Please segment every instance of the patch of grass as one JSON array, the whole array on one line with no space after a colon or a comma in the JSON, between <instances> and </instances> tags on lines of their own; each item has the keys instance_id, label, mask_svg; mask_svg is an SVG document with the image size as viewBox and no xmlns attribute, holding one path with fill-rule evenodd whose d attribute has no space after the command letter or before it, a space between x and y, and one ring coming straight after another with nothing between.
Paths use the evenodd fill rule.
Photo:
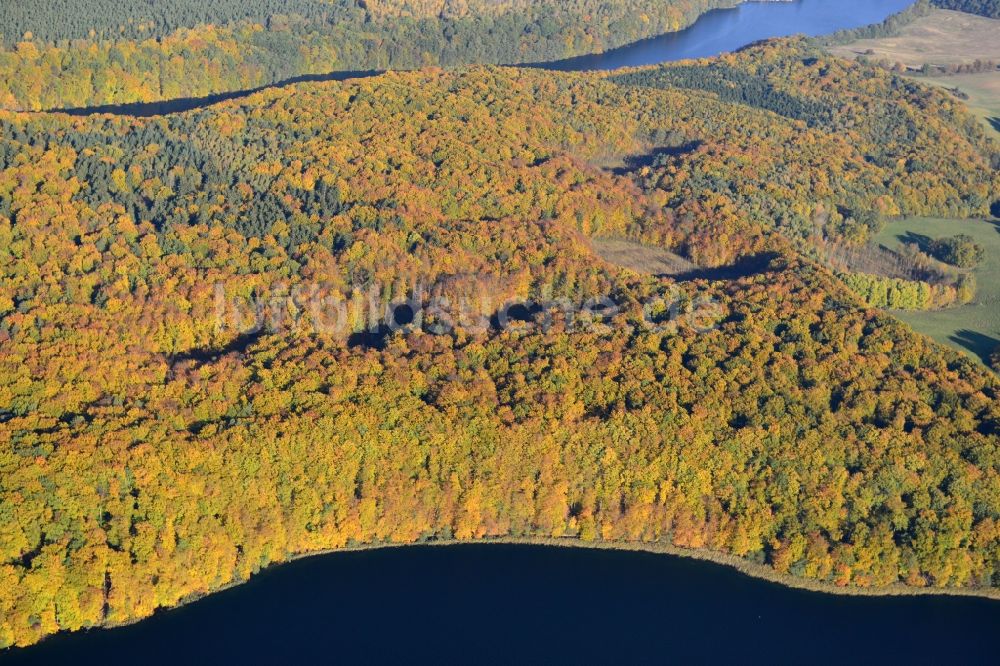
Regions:
<instances>
[{"instance_id":1,"label":"patch of grass","mask_svg":"<svg viewBox=\"0 0 1000 666\"><path fill-rule=\"evenodd\" d=\"M873 39L865 39L829 49L836 55L850 58L870 52L869 57L876 60L884 59L893 63L900 62L908 67L919 69L923 64L942 65L967 64L979 58L986 60L1000 60L1000 20L987 18L954 11L936 9L904 26L897 35Z\"/></svg>"},{"instance_id":2,"label":"patch of grass","mask_svg":"<svg viewBox=\"0 0 1000 666\"><path fill-rule=\"evenodd\" d=\"M1000 343L1000 221L942 219L938 218L908 218L890 222L875 240L890 249L897 249L905 242L911 242L916 235L934 238L966 233L985 249L985 259L974 272L978 283L978 291L975 300L967 305L939 311L895 313L898 317L919 331L942 343L956 348L983 362L987 362L991 353Z\"/></svg>"},{"instance_id":3,"label":"patch of grass","mask_svg":"<svg viewBox=\"0 0 1000 666\"><path fill-rule=\"evenodd\" d=\"M685 274L696 270L697 266L683 257L663 249L640 244L635 242L617 239L592 239L593 250L607 262L630 269L641 274L672 276Z\"/></svg>"}]
</instances>

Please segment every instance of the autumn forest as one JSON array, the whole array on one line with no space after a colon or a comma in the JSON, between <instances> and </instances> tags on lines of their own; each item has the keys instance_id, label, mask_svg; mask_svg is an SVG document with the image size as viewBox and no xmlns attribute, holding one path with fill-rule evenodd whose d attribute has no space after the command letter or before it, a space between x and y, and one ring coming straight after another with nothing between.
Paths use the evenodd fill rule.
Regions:
<instances>
[{"instance_id":1,"label":"autumn forest","mask_svg":"<svg viewBox=\"0 0 1000 666\"><path fill-rule=\"evenodd\" d=\"M871 242L889 220L910 216L988 219L1000 209L1000 146L956 97L869 64L835 58L804 38L774 40L716 58L614 72L566 73L496 65L590 52L683 26L716 1L420 1L168 2L119 11L117 2L5 3L0 58L0 226L0 647L29 645L57 631L125 623L241 580L299 553L372 544L521 537L653 543L724 553L790 577L839 588L934 588L992 592L1000 585L1000 379L989 367L910 329L890 311L942 309L973 300L982 248L956 232L911 255L880 250ZM303 83L184 113L145 118L28 111L204 95L330 69L417 68L343 82ZM364 301L380 314L431 296L438 303L473 303L471 319L372 320L350 307L337 327L320 326L309 304ZM674 259L681 270L649 270L608 259L598 248L608 239ZM263 299L280 305L286 317L231 318L230 309Z\"/></svg>"}]
</instances>

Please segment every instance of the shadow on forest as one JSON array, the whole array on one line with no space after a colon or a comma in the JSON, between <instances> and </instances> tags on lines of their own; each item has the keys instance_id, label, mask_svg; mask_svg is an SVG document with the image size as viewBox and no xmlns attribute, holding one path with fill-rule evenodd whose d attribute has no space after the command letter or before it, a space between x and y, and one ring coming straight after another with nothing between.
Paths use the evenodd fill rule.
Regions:
<instances>
[{"instance_id":1,"label":"shadow on forest","mask_svg":"<svg viewBox=\"0 0 1000 666\"><path fill-rule=\"evenodd\" d=\"M390 328L381 324L377 328L370 330L365 330L353 333L348 337L347 342L348 347L352 349L365 349L384 350L387 344L388 339L392 332Z\"/></svg>"},{"instance_id":2,"label":"shadow on forest","mask_svg":"<svg viewBox=\"0 0 1000 666\"><path fill-rule=\"evenodd\" d=\"M1000 198L991 205L991 213L993 217L998 219L989 221L997 226L999 232L1000 230Z\"/></svg>"},{"instance_id":3,"label":"shadow on forest","mask_svg":"<svg viewBox=\"0 0 1000 666\"><path fill-rule=\"evenodd\" d=\"M950 336L949 340L958 345L973 353L980 358L983 362L988 364L991 353L1000 345L1000 340L994 338L990 336L971 330L963 329Z\"/></svg>"},{"instance_id":4,"label":"shadow on forest","mask_svg":"<svg viewBox=\"0 0 1000 666\"><path fill-rule=\"evenodd\" d=\"M186 352L169 356L169 362L173 365L189 361L196 361L200 363L205 363L215 361L221 357L232 352L245 353L249 347L261 337L263 331L259 330L239 335L226 345L220 348L204 349L193 349Z\"/></svg>"},{"instance_id":5,"label":"shadow on forest","mask_svg":"<svg viewBox=\"0 0 1000 666\"><path fill-rule=\"evenodd\" d=\"M395 306L387 316L395 324L391 326L384 322L370 329L356 332L349 336L347 342L349 348L382 350L386 348L390 337L398 330L405 328L416 321L418 314L410 304L404 303ZM513 322L534 322L537 315L546 310L542 305L532 302L516 302L496 312L489 319L490 327L496 331L502 331Z\"/></svg>"},{"instance_id":6,"label":"shadow on forest","mask_svg":"<svg viewBox=\"0 0 1000 666\"><path fill-rule=\"evenodd\" d=\"M384 350L392 336L398 331L405 329L418 320L419 312L414 310L412 305L405 303L396 305L387 316L386 321L366 330L356 332L349 336L347 342L349 349L363 349ZM503 331L516 322L529 323L539 323L545 320L539 316L546 312L550 304L528 301L512 302L489 316L489 328L495 332ZM605 310L607 305L597 304L590 308L593 313L598 314ZM440 332L447 334L448 328ZM394 322L390 327L389 322Z\"/></svg>"},{"instance_id":7,"label":"shadow on forest","mask_svg":"<svg viewBox=\"0 0 1000 666\"><path fill-rule=\"evenodd\" d=\"M385 319L369 329L355 332L348 337L347 344L350 349L361 349L384 350L392 336L398 331L406 328L418 321L420 307L407 303L399 303L387 312ZM680 281L693 280L730 280L770 272L774 261L782 255L776 253L763 253L744 257L730 265L711 268L700 268L681 274L667 274L660 276ZM538 323L544 320L540 318L553 304L530 301L513 302L493 313L489 320L489 328L496 332L504 331L515 322ZM590 309L599 314L605 306L597 305ZM224 352L214 351L206 356L210 359ZM247 346L254 340L247 340Z\"/></svg>"},{"instance_id":8,"label":"shadow on forest","mask_svg":"<svg viewBox=\"0 0 1000 666\"><path fill-rule=\"evenodd\" d=\"M679 281L702 280L733 280L760 274L772 271L772 263L782 255L773 252L744 256L734 263L729 265L710 268L699 268L685 273L669 276Z\"/></svg>"},{"instance_id":9,"label":"shadow on forest","mask_svg":"<svg viewBox=\"0 0 1000 666\"><path fill-rule=\"evenodd\" d=\"M642 168L656 165L661 157L676 157L692 152L702 145L702 141L692 141L676 146L665 146L655 148L648 153L625 156L623 160L623 166L610 169L611 173L621 176L629 174Z\"/></svg>"},{"instance_id":10,"label":"shadow on forest","mask_svg":"<svg viewBox=\"0 0 1000 666\"><path fill-rule=\"evenodd\" d=\"M314 82L344 81L350 79L368 78L383 73L380 69L366 71L342 71L320 74L299 76L251 89L214 94L202 97L182 98L152 102L142 102L62 109L50 109L44 113L63 113L74 116L85 116L99 114L106 114L139 117L151 117L184 112L209 106L230 100L244 98L261 91L273 88L283 88L297 83Z\"/></svg>"},{"instance_id":11,"label":"shadow on forest","mask_svg":"<svg viewBox=\"0 0 1000 666\"><path fill-rule=\"evenodd\" d=\"M418 313L410 303L400 303L393 306L390 312L387 312L386 319L373 328L356 332L350 335L347 340L348 347L353 349L357 348L381 350L385 349L388 340L395 331L408 326L416 320Z\"/></svg>"}]
</instances>

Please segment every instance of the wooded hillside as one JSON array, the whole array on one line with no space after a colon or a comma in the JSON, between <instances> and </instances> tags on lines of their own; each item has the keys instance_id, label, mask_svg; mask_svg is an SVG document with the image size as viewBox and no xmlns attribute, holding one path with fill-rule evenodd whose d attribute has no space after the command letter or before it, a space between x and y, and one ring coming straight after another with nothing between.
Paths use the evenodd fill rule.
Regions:
<instances>
[{"instance_id":1,"label":"wooded hillside","mask_svg":"<svg viewBox=\"0 0 1000 666\"><path fill-rule=\"evenodd\" d=\"M955 100L870 66L830 58L794 40L763 45L725 58L609 76L495 68L397 73L346 83L305 84L186 114L146 119L0 113L0 645L29 644L54 631L128 621L248 576L293 554L354 544L526 535L663 542L730 553L798 577L841 585L1000 586L1000 379L865 304L809 253L815 242L859 243L880 214L981 215L1000 197L997 148ZM419 284L439 301L475 303L469 319L450 323L436 315L396 332L369 329L359 310L346 309L342 327L324 326L309 303L374 302L376 311L419 298ZM646 276L607 263L590 249L594 237L626 238L675 252L700 268L677 278ZM233 325L229 306L256 298L285 314L257 329ZM602 298L615 306L569 321L566 306ZM526 303L511 322L501 316L510 302Z\"/></svg>"}]
</instances>

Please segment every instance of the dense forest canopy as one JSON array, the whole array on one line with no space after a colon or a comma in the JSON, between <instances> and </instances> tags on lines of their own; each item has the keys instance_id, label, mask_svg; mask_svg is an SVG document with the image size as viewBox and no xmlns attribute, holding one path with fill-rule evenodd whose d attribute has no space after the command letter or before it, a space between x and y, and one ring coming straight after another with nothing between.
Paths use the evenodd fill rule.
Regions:
<instances>
[{"instance_id":1,"label":"dense forest canopy","mask_svg":"<svg viewBox=\"0 0 1000 666\"><path fill-rule=\"evenodd\" d=\"M163 0L122 3L118 0L28 0L18 3L6 3L0 10L3 38L9 45L28 38L44 43L83 39L112 40L139 40L165 37L179 29L211 24L221 27L244 21L263 25L291 20L303 19L317 28L360 17L369 22L385 19L439 21L444 31L448 22L471 20L491 23L516 15L525 27L536 26L551 32L559 29L568 17L574 17L574 23L592 22L596 30L608 19L618 21L616 28L623 28L631 15L647 23L656 23L654 15L678 9L686 11L706 5L684 0L440 0L222 0L208 3L191 0Z\"/></svg>"},{"instance_id":2,"label":"dense forest canopy","mask_svg":"<svg viewBox=\"0 0 1000 666\"><path fill-rule=\"evenodd\" d=\"M981 588L1000 586L1000 379L867 305L821 262L820 247L863 243L883 215L983 216L1000 196L998 148L955 99L862 63L836 60L793 40L768 43L722 58L607 75L484 67L392 73L352 82L299 85L185 114L149 119L0 112L0 645L29 644L54 631L128 621L246 577L293 554L349 545L492 536L570 537L592 541L649 541L730 553L791 576L838 585ZM419 287L443 303L475 302L470 318L373 329L359 307L342 310L344 326L324 327L309 303L368 303L379 313L422 297ZM604 262L591 247L599 237L622 238L679 254L699 269L673 278L645 275ZM229 319L230 307L262 300L271 308L263 326L238 326ZM608 299L615 307L573 320L563 305ZM500 326L507 303L535 304Z\"/></svg>"},{"instance_id":3,"label":"dense forest canopy","mask_svg":"<svg viewBox=\"0 0 1000 666\"><path fill-rule=\"evenodd\" d=\"M108 0L29 0L0 6L0 108L45 109L191 97L251 88L302 75L341 71L482 63L536 62L595 52L682 28L708 9L736 5L736 0L381 0L293 0L287 3L270 0L203 2L172 0L121 3Z\"/></svg>"},{"instance_id":4,"label":"dense forest canopy","mask_svg":"<svg viewBox=\"0 0 1000 666\"><path fill-rule=\"evenodd\" d=\"M212 2L199 2L195 0L147 0L136 2L122 2L118 0L30 0L25 2L7 3L0 9L3 39L10 45L25 39L46 43L83 39L110 40L137 40L164 37L181 28L191 28L205 24L225 25L245 21L264 24L273 16L297 16L317 24L330 21L343 20L351 10L365 14L364 4L350 0L219 0Z\"/></svg>"}]
</instances>

